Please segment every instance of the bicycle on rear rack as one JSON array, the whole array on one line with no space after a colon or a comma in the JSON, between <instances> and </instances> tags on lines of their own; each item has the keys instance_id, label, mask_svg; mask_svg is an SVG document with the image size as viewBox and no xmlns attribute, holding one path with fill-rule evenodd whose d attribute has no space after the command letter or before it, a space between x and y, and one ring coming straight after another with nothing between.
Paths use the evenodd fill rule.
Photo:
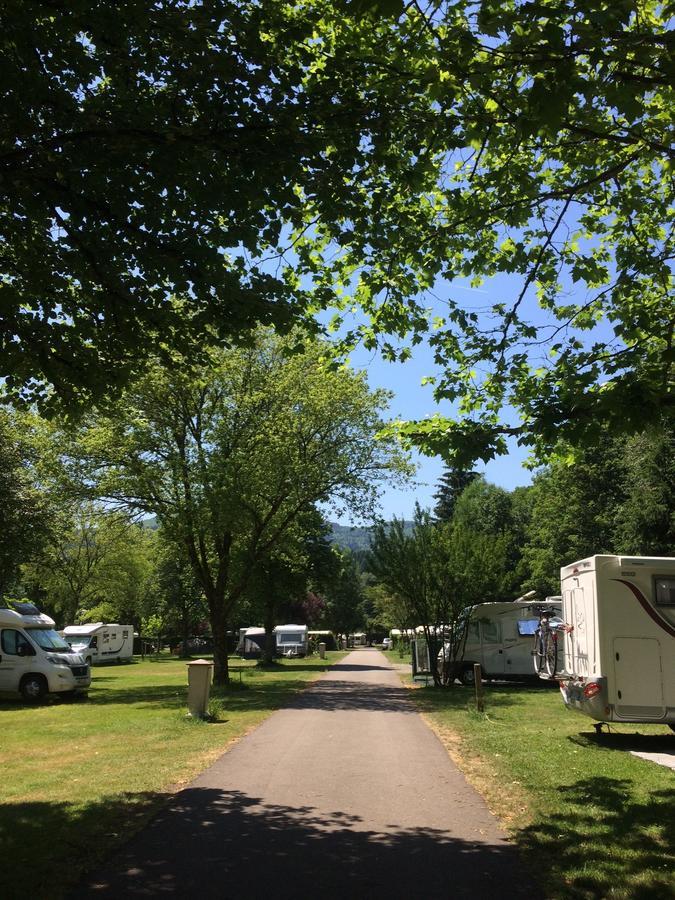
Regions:
<instances>
[{"instance_id":1,"label":"bicycle on rear rack","mask_svg":"<svg viewBox=\"0 0 675 900\"><path fill-rule=\"evenodd\" d=\"M532 652L535 672L541 679L553 679L557 673L559 657L559 636L565 631L565 624L553 607L545 607L539 613L540 617L539 624L534 635L534 648Z\"/></svg>"}]
</instances>

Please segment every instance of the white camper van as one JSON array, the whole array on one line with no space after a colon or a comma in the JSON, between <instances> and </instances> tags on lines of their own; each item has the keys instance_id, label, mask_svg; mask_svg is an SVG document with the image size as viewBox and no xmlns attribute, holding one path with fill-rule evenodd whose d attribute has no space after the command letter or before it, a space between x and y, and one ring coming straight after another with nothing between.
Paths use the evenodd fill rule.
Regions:
<instances>
[{"instance_id":1,"label":"white camper van","mask_svg":"<svg viewBox=\"0 0 675 900\"><path fill-rule=\"evenodd\" d=\"M55 622L30 603L13 603L11 607L0 607L0 692L20 693L27 702L37 702L48 693L76 693L86 691L91 682L90 670L84 658L73 650L69 644L55 631Z\"/></svg>"},{"instance_id":2,"label":"white camper van","mask_svg":"<svg viewBox=\"0 0 675 900\"><path fill-rule=\"evenodd\" d=\"M534 636L539 623L542 611L552 609L560 615L561 603L560 597L548 597L545 601L519 600L478 604L465 610L470 617L462 662L459 667L459 678L466 686L474 683L474 664L479 662L485 679L523 679L536 677L533 661Z\"/></svg>"},{"instance_id":3,"label":"white camper van","mask_svg":"<svg viewBox=\"0 0 675 900\"><path fill-rule=\"evenodd\" d=\"M568 708L576 709L601 722L646 722L668 724L675 730L675 558L657 558L597 555L560 569L564 618L566 624L564 669L559 679L563 699Z\"/></svg>"},{"instance_id":4,"label":"white camper van","mask_svg":"<svg viewBox=\"0 0 675 900\"><path fill-rule=\"evenodd\" d=\"M111 662L131 662L133 655L134 630L132 625L106 624L100 622L92 624L77 626L67 626L63 632L65 639L73 648L77 652L84 656L90 665Z\"/></svg>"},{"instance_id":5,"label":"white camper van","mask_svg":"<svg viewBox=\"0 0 675 900\"><path fill-rule=\"evenodd\" d=\"M276 636L276 651L278 656L295 657L303 657L307 655L308 647L308 625L300 625L288 624L286 625L279 625L274 628L274 633Z\"/></svg>"}]
</instances>

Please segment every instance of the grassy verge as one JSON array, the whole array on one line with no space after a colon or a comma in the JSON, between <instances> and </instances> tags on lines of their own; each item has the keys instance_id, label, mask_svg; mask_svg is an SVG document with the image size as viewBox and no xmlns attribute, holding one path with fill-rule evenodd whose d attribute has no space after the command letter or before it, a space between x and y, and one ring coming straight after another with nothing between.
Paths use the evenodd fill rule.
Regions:
<instances>
[{"instance_id":1,"label":"grassy verge","mask_svg":"<svg viewBox=\"0 0 675 900\"><path fill-rule=\"evenodd\" d=\"M472 690L458 686L446 691L422 688L413 692L417 703L447 747L454 760L485 797L491 809L500 816L535 875L541 873L546 898L661 900L675 896L675 776L672 770L635 757L627 751L665 752L674 748L675 736L665 726L613 726L610 735L596 736L591 720L564 709L557 690L546 687L486 687L486 711L481 715L474 710Z\"/></svg>"},{"instance_id":2,"label":"grassy verge","mask_svg":"<svg viewBox=\"0 0 675 900\"><path fill-rule=\"evenodd\" d=\"M53 702L32 708L15 701L0 701L3 734L0 743L0 843L4 858L0 871L0 897L56 898L64 894L85 869L93 867L144 823L165 799L167 793L196 775L223 752L226 746L254 727L344 654L329 653L325 659L286 660L270 669L262 671L256 664L232 660L232 687L213 691L211 711L217 712L217 720L210 723L186 719L186 662L167 658L116 667L95 668L88 702Z\"/></svg>"}]
</instances>

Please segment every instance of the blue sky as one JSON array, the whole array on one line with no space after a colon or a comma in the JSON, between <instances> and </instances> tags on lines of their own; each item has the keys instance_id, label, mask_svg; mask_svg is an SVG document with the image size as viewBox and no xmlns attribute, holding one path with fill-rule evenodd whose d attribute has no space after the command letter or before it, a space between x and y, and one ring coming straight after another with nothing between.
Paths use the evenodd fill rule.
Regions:
<instances>
[{"instance_id":1,"label":"blue sky","mask_svg":"<svg viewBox=\"0 0 675 900\"><path fill-rule=\"evenodd\" d=\"M355 350L350 357L350 363L354 368L365 371L371 388L385 388L394 394L388 414L390 418L419 419L439 411L449 414L449 404L442 409L434 402L432 385L422 385L422 379L435 373L432 352L424 343L413 348L413 358L403 363L386 362L377 351ZM388 488L384 490L380 509L376 513L389 519L394 516L411 519L416 501L423 507L434 507L433 496L444 467L442 459L413 454L413 461L418 464L417 474L408 489ZM471 288L468 282L461 281L437 286L434 292L438 298L438 307L433 313L443 314L442 297L451 293L467 308L482 309L518 291L522 283L520 279L508 276L498 276L480 288ZM530 483L533 473L524 466L529 452L511 440L509 455L495 459L487 464L479 462L474 467L490 481L509 490ZM339 516L331 512L329 518L342 524L364 524L352 521L349 515Z\"/></svg>"},{"instance_id":2,"label":"blue sky","mask_svg":"<svg viewBox=\"0 0 675 900\"><path fill-rule=\"evenodd\" d=\"M438 410L433 398L431 385L421 386L422 377L432 374L433 364L430 353L422 344L415 349L414 358L404 363L387 363L375 352L356 351L350 359L354 368L366 370L370 388L384 388L394 393L390 409L391 418L419 419ZM388 519L394 516L411 519L416 501L423 507L433 507L437 482L444 468L441 458L429 458L414 453L413 460L418 463L418 471L413 484L406 490L388 488L384 492L379 513ZM512 442L511 453L506 457L501 457L485 465L479 462L475 467L477 471L483 472L488 480L508 489L531 482L532 472L522 466L527 456L527 450L519 447ZM331 519L350 524L349 516L336 517L331 515Z\"/></svg>"}]
</instances>

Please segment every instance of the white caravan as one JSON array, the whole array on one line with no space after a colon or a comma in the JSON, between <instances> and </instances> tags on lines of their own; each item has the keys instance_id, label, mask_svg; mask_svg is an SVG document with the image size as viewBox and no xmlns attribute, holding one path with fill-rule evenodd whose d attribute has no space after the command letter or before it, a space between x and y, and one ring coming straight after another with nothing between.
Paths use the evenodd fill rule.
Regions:
<instances>
[{"instance_id":1,"label":"white caravan","mask_svg":"<svg viewBox=\"0 0 675 900\"><path fill-rule=\"evenodd\" d=\"M77 626L67 626L63 633L65 638L75 651L84 656L90 665L115 661L119 663L132 661L133 652L134 629L132 625L106 624L100 622L92 624Z\"/></svg>"},{"instance_id":2,"label":"white caravan","mask_svg":"<svg viewBox=\"0 0 675 900\"><path fill-rule=\"evenodd\" d=\"M668 724L675 730L675 558L659 558L598 555L561 568L561 582L565 628L565 665L559 681L563 699L568 708L576 709L601 722L645 722Z\"/></svg>"},{"instance_id":3,"label":"white caravan","mask_svg":"<svg viewBox=\"0 0 675 900\"><path fill-rule=\"evenodd\" d=\"M26 702L38 702L48 693L68 693L73 694L86 691L91 682L90 668L83 657L74 651L71 647L55 630L55 622L30 603L13 603L11 607L0 607L0 692L20 693Z\"/></svg>"},{"instance_id":4,"label":"white caravan","mask_svg":"<svg viewBox=\"0 0 675 900\"><path fill-rule=\"evenodd\" d=\"M543 610L552 609L560 616L561 597L548 597L545 601L523 600L484 603L469 607L466 611L470 617L463 657L458 669L458 676L464 685L474 684L474 664L479 662L484 677L490 679L522 679L536 677L533 661L534 636Z\"/></svg>"},{"instance_id":5,"label":"white caravan","mask_svg":"<svg viewBox=\"0 0 675 900\"><path fill-rule=\"evenodd\" d=\"M300 625L288 624L286 625L279 625L274 628L274 633L276 636L276 652L278 656L295 657L303 657L307 655L308 649L308 625Z\"/></svg>"}]
</instances>

